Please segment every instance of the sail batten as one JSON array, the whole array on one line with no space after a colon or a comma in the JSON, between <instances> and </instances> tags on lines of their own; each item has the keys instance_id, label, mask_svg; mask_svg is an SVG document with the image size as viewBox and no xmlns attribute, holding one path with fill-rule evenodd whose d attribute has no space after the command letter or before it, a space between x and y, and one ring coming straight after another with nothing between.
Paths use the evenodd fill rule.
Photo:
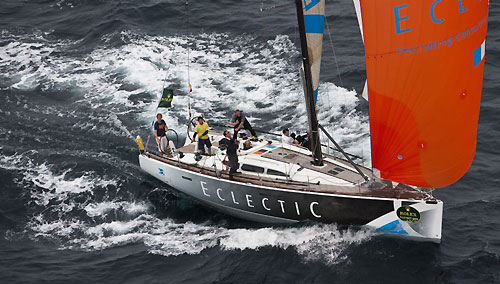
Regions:
<instances>
[{"instance_id":1,"label":"sail batten","mask_svg":"<svg viewBox=\"0 0 500 284\"><path fill-rule=\"evenodd\" d=\"M475 154L477 127L484 69L485 43L489 1L466 1L379 0L375 1L359 0L361 17L360 24L365 45L365 56L367 69L372 157L373 168L380 172L381 177L397 182L424 187L441 187L451 184L463 176L470 166Z\"/></svg>"}]
</instances>

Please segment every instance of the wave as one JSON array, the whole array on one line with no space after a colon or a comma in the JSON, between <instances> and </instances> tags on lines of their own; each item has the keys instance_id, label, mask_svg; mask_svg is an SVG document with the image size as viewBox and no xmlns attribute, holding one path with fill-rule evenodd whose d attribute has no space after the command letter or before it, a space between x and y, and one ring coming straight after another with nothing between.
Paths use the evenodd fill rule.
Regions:
<instances>
[{"instance_id":1,"label":"wave","mask_svg":"<svg viewBox=\"0 0 500 284\"><path fill-rule=\"evenodd\" d=\"M6 79L2 88L20 93L29 92L56 93L57 97L70 97L69 104L30 106L34 112L82 121L74 125L77 131L97 138L109 135L130 139L138 133L142 133L152 119L164 84L176 90L172 108L164 112L170 128L182 129L187 120L186 107L190 99L195 112L203 113L212 122L225 123L235 107L244 110L255 128L279 132L285 126L300 134L307 128L307 118L298 69L298 52L294 43L286 36L281 35L267 41L259 41L254 36L213 33L190 36L151 36L125 32L107 35L102 38L103 44L87 52L75 51L75 42L55 39L44 34L34 37L27 35L16 35L3 31L3 41L9 42L0 46L0 69ZM119 161L114 156L92 152L72 139L72 149L84 149L79 151L52 148L7 155L0 153L0 168L18 173L17 185L30 195L29 211L31 215L23 233L34 239L47 239L56 241L62 248L94 251L134 243L143 243L150 253L164 255L199 254L210 247L225 250L257 250L264 247L276 247L282 249L293 249L307 261L311 260L332 263L344 260L346 248L369 240L375 233L368 230L356 228L342 229L334 225L303 224L297 227L229 228L222 226L209 217L202 222L180 222L170 217L160 218L150 202L134 192L134 188L144 176L135 174L138 168ZM359 104L357 92L339 87L329 82L320 83L317 107L320 121L348 150L369 157L368 125L366 115L356 109ZM99 170L78 163L82 157L100 162L104 161L114 169L121 165L120 170ZM65 160L74 158L74 164L62 166L49 162L46 156L55 154L70 155ZM187 97L188 53L190 82L193 86L192 98ZM116 45L116 37L121 43Z\"/></svg>"},{"instance_id":2,"label":"wave","mask_svg":"<svg viewBox=\"0 0 500 284\"><path fill-rule=\"evenodd\" d=\"M163 85L175 88L173 107L167 110L161 109L170 128L183 129L187 123L187 106L190 99L194 113L203 113L211 122L226 123L235 108L245 111L254 127L279 133L286 126L294 132L304 133L307 128L307 118L298 69L298 50L288 36L278 35L274 39L263 42L250 35L237 35L215 33L192 36L155 36L141 35L130 32L122 32L118 34L110 34L103 37L104 46L97 47L88 54L73 55L74 42L46 39L42 34L34 40L7 34L10 43L0 47L0 68L10 80L8 88L26 90L38 88L42 90L62 90L77 97L74 105L82 105L95 111L88 121L80 126L86 129L95 129L103 134L111 129L115 135L132 138L153 120L156 107ZM319 97L317 105L319 120L349 151L364 157L365 163L369 164L370 158L369 130L367 115L357 110L359 98L355 91L339 87L329 82L322 82L319 87ZM117 118L117 114L133 114L137 123L131 128L122 127L123 121ZM106 41L119 37L122 45L106 46ZM192 97L187 96L188 76L193 87ZM116 122L118 125L110 125L104 121Z\"/></svg>"},{"instance_id":3,"label":"wave","mask_svg":"<svg viewBox=\"0 0 500 284\"><path fill-rule=\"evenodd\" d=\"M336 225L316 224L303 225L299 227L227 228L208 220L202 223L186 222L178 222L171 218L159 218L155 213L155 209L147 200L127 199L112 197L99 198L103 189L108 190L114 187L120 187L120 178L99 176L94 172L76 174L66 170L59 173L55 172L52 165L35 163L30 157L36 153L30 152L8 156L0 155L0 168L17 171L23 176L17 181L20 187L29 190L32 203L31 210L32 214L23 233L34 240L41 239L55 241L64 249L91 251L101 250L133 243L143 243L149 253L167 256L187 254L199 254L210 248L218 248L223 251L242 250L257 250L264 247L274 247L282 249L292 248L307 261L321 261L330 265L347 259L345 252L351 245L357 245L371 239L375 234L373 230L356 228L340 229ZM7 231L5 238L16 236L12 231Z\"/></svg>"}]
</instances>

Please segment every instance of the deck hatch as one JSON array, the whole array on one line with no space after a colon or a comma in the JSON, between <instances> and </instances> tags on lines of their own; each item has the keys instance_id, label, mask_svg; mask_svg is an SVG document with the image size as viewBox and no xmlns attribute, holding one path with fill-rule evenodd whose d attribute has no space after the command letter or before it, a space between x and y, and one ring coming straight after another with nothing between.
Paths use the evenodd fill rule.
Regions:
<instances>
[{"instance_id":1,"label":"deck hatch","mask_svg":"<svg viewBox=\"0 0 500 284\"><path fill-rule=\"evenodd\" d=\"M287 174L283 173L283 172L271 169L268 169L267 172L268 175L283 176L285 176L286 178Z\"/></svg>"},{"instance_id":2,"label":"deck hatch","mask_svg":"<svg viewBox=\"0 0 500 284\"><path fill-rule=\"evenodd\" d=\"M258 173L264 173L264 168L257 166L246 164L244 164L241 166L241 170L246 171Z\"/></svg>"},{"instance_id":3,"label":"deck hatch","mask_svg":"<svg viewBox=\"0 0 500 284\"><path fill-rule=\"evenodd\" d=\"M333 175L337 175L338 173L339 172L332 170L330 170L327 172Z\"/></svg>"},{"instance_id":4,"label":"deck hatch","mask_svg":"<svg viewBox=\"0 0 500 284\"><path fill-rule=\"evenodd\" d=\"M293 154L288 154L285 156L283 157L286 159L294 159L298 157L298 156L299 155L295 154L291 153Z\"/></svg>"}]
</instances>

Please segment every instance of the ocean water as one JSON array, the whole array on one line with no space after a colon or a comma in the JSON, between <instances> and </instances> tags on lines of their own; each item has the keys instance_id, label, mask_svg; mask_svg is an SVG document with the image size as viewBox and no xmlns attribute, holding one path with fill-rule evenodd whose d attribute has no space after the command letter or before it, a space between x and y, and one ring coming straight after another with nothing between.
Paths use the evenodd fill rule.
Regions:
<instances>
[{"instance_id":1,"label":"ocean water","mask_svg":"<svg viewBox=\"0 0 500 284\"><path fill-rule=\"evenodd\" d=\"M299 132L306 130L306 115L297 67L299 63L299 42L293 5L260 12L261 1L190 1L189 8L180 0L111 1L93 0L3 0L0 6L0 283L397 283L500 283L500 148L500 99L497 95L500 83L500 5L491 0L485 72L476 158L468 173L457 183L434 193L444 201L443 236L441 245L386 238L364 228L310 223L289 227L264 226L232 218L172 194L167 186L143 173L138 165L135 135L147 136L164 81L182 94L186 89L188 73L193 87L193 109L210 117L210 121L224 123L235 107L245 111L255 127L276 132L285 125ZM348 151L363 157L366 164L370 164L370 153L367 103L360 97L365 78L363 47L352 1L328 1L327 19L334 50L329 41L325 41L318 109L319 118ZM174 97L173 108L165 114L168 125L183 135L187 121L187 95ZM284 2L264 1L266 7Z\"/></svg>"}]
</instances>

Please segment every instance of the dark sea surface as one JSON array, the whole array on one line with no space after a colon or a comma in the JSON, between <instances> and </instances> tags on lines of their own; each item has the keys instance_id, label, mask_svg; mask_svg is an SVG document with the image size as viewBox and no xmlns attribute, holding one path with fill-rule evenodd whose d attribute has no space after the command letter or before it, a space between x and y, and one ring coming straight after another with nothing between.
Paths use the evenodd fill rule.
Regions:
<instances>
[{"instance_id":1,"label":"dark sea surface","mask_svg":"<svg viewBox=\"0 0 500 284\"><path fill-rule=\"evenodd\" d=\"M382 237L367 229L332 225L307 224L291 227L268 227L235 219L173 195L168 187L140 170L134 138L137 134L147 138L164 80L181 94L186 92L188 72L193 86L193 107L214 122L224 122L235 107L245 110L255 127L275 132L284 125L301 132L306 128L306 118L298 73L299 55L295 10L293 5L260 12L261 1L242 0L190 1L189 9L178 0L113 1L95 0L1 0L0 8L0 283L500 283L500 70L500 3L491 0L484 81L476 158L468 173L454 185L435 191L435 196L445 201L442 244L438 245ZM318 109L320 120L349 151L363 156L368 166L370 154L367 103L361 97L365 76L363 47L352 1L327 2L327 18L335 55L327 37L325 41ZM185 134L187 96L178 95L165 120L172 127ZM265 1L265 6L282 3L278 1Z\"/></svg>"}]
</instances>

